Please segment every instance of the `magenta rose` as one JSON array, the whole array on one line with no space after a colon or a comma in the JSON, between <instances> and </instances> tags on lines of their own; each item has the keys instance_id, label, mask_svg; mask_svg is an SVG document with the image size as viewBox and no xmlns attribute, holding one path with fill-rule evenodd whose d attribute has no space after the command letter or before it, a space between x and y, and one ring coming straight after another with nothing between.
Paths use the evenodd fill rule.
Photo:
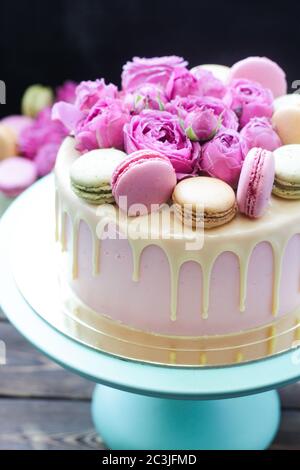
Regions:
<instances>
[{"instance_id":1,"label":"magenta rose","mask_svg":"<svg viewBox=\"0 0 300 470\"><path fill-rule=\"evenodd\" d=\"M38 151L34 160L37 168L38 176L44 176L51 172L54 167L57 155L60 145L60 143L49 142L40 147Z\"/></svg>"},{"instance_id":2,"label":"magenta rose","mask_svg":"<svg viewBox=\"0 0 300 470\"><path fill-rule=\"evenodd\" d=\"M267 118L263 117L260 118L254 117L244 126L240 133L241 136L244 140L247 146L248 150L254 147L260 147L267 150L272 151L283 145L278 135L273 128L271 122Z\"/></svg>"},{"instance_id":3,"label":"magenta rose","mask_svg":"<svg viewBox=\"0 0 300 470\"><path fill-rule=\"evenodd\" d=\"M69 134L68 130L59 120L53 121L51 118L51 108L44 108L38 115L36 119L32 123L32 124L24 128L21 132L19 138L19 145L21 154L30 159L34 159L37 153L42 146L48 143L60 144L64 138Z\"/></svg>"},{"instance_id":4,"label":"magenta rose","mask_svg":"<svg viewBox=\"0 0 300 470\"><path fill-rule=\"evenodd\" d=\"M200 108L188 114L185 119L184 124L185 131L190 140L195 141L203 141L210 140L216 133L219 127L221 122L221 118L216 116L212 109L202 109Z\"/></svg>"},{"instance_id":5,"label":"magenta rose","mask_svg":"<svg viewBox=\"0 0 300 470\"><path fill-rule=\"evenodd\" d=\"M174 114L178 115L180 119L184 120L188 114L199 109L204 110L212 110L216 117L220 118L222 126L226 128L237 130L238 128L238 120L236 114L230 109L219 99L211 97L204 97L190 96L188 97L178 97L176 98L166 105L166 110Z\"/></svg>"},{"instance_id":6,"label":"magenta rose","mask_svg":"<svg viewBox=\"0 0 300 470\"><path fill-rule=\"evenodd\" d=\"M189 95L197 95L198 93L197 79L194 76L188 69L183 67L181 68L177 68L173 71L167 84L165 89L168 99L171 100L175 98L176 96L180 96L185 97Z\"/></svg>"},{"instance_id":7,"label":"magenta rose","mask_svg":"<svg viewBox=\"0 0 300 470\"><path fill-rule=\"evenodd\" d=\"M273 113L273 96L271 90L263 87L258 83L245 79L236 79L230 83L225 100L231 102L230 107L236 113L239 118L240 126L243 127L254 117L264 117L271 118Z\"/></svg>"},{"instance_id":8,"label":"magenta rose","mask_svg":"<svg viewBox=\"0 0 300 470\"><path fill-rule=\"evenodd\" d=\"M145 84L140 87L133 93L126 93L123 98L124 102L129 108L130 112L134 114L138 114L145 109L164 110L165 106L168 101L165 94L164 90L160 86L151 84Z\"/></svg>"},{"instance_id":9,"label":"magenta rose","mask_svg":"<svg viewBox=\"0 0 300 470\"><path fill-rule=\"evenodd\" d=\"M118 94L118 88L113 84L106 84L104 79L98 79L94 81L84 81L79 84L76 90L76 97L75 104L76 108L82 111L88 112L100 99L111 98L109 99L117 98Z\"/></svg>"},{"instance_id":10,"label":"magenta rose","mask_svg":"<svg viewBox=\"0 0 300 470\"><path fill-rule=\"evenodd\" d=\"M191 142L185 134L176 115L166 112L146 110L140 114L132 117L131 121L124 126L125 150L129 153L142 149L151 149L161 153L169 158L176 172L178 180L197 171L197 165L200 154L200 144L197 142Z\"/></svg>"},{"instance_id":11,"label":"magenta rose","mask_svg":"<svg viewBox=\"0 0 300 470\"><path fill-rule=\"evenodd\" d=\"M224 84L217 78L213 74L213 73L199 66L195 68L190 72L196 77L197 81L198 95L203 96L209 96L221 99L223 98L226 92L226 88Z\"/></svg>"},{"instance_id":12,"label":"magenta rose","mask_svg":"<svg viewBox=\"0 0 300 470\"><path fill-rule=\"evenodd\" d=\"M78 85L76 82L72 81L67 81L64 83L56 89L56 100L57 102L62 101L73 104L75 102L76 94L76 90Z\"/></svg>"},{"instance_id":13,"label":"magenta rose","mask_svg":"<svg viewBox=\"0 0 300 470\"><path fill-rule=\"evenodd\" d=\"M97 102L86 116L76 126L75 131L76 149L82 152L100 148L108 148L112 147L123 150L124 146L123 126L131 119L127 109L121 100L107 98Z\"/></svg>"},{"instance_id":14,"label":"magenta rose","mask_svg":"<svg viewBox=\"0 0 300 470\"><path fill-rule=\"evenodd\" d=\"M209 175L220 179L226 182L235 188L237 185L244 159L247 152L246 144L238 132L231 129L221 129L214 138L203 146L199 169Z\"/></svg>"},{"instance_id":15,"label":"magenta rose","mask_svg":"<svg viewBox=\"0 0 300 470\"><path fill-rule=\"evenodd\" d=\"M174 70L185 68L187 64L183 58L175 56L168 56L164 57L144 58L134 57L131 61L126 63L123 67L122 78L122 89L128 92L132 92L142 85L149 83L161 86L161 87L165 88Z\"/></svg>"}]
</instances>

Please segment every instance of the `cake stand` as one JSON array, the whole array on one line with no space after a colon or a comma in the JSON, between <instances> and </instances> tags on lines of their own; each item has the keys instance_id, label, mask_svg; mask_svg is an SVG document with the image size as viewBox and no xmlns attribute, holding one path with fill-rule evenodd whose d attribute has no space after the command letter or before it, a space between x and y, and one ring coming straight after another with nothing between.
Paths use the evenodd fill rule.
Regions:
<instances>
[{"instance_id":1,"label":"cake stand","mask_svg":"<svg viewBox=\"0 0 300 470\"><path fill-rule=\"evenodd\" d=\"M38 182L14 202L1 219L0 226L0 300L2 308L11 322L39 350L62 366L96 383L92 404L92 415L96 428L110 449L187 450L198 449L264 449L270 444L278 427L280 414L279 397L274 389L297 380L300 376L300 355L298 348L263 360L224 367L184 367L162 366L123 359L94 349L67 336L42 318L23 297L16 283L14 273L15 265L12 261L16 247L14 235L20 236L25 228L22 222L27 211L49 210L45 201L53 198L53 177L49 176ZM38 223L29 230L40 230ZM30 266L27 266L30 285ZM18 259L17 264L24 260Z\"/></svg>"}]
</instances>

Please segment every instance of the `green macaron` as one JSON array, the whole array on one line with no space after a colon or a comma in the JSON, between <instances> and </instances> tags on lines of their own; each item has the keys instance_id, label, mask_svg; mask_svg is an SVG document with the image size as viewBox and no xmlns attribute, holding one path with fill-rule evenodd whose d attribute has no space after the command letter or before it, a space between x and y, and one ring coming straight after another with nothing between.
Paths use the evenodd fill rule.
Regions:
<instances>
[{"instance_id":1,"label":"green macaron","mask_svg":"<svg viewBox=\"0 0 300 470\"><path fill-rule=\"evenodd\" d=\"M52 89L43 85L35 84L27 88L22 98L21 106L23 114L32 117L36 117L38 113L46 107L52 106L54 99L54 95Z\"/></svg>"},{"instance_id":2,"label":"green macaron","mask_svg":"<svg viewBox=\"0 0 300 470\"><path fill-rule=\"evenodd\" d=\"M128 156L122 151L111 148L112 149L99 149L91 151L79 157L73 164L70 171L71 186L75 194L80 198L91 204L97 204L97 205L114 202L114 199L112 195L111 180L113 172L119 163Z\"/></svg>"},{"instance_id":3,"label":"green macaron","mask_svg":"<svg viewBox=\"0 0 300 470\"><path fill-rule=\"evenodd\" d=\"M274 151L275 163L275 179L273 189L273 194L286 199L300 199L300 144L292 144L280 147Z\"/></svg>"}]
</instances>

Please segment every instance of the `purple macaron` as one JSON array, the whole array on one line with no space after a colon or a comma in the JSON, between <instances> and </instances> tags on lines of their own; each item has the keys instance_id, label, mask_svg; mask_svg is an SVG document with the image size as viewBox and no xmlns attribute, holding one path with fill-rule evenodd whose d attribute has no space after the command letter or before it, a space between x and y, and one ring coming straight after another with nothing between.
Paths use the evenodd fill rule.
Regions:
<instances>
[{"instance_id":1,"label":"purple macaron","mask_svg":"<svg viewBox=\"0 0 300 470\"><path fill-rule=\"evenodd\" d=\"M248 153L244 161L238 185L237 194L237 201L240 212L251 218L259 218L265 213L270 199L275 175L275 165L273 153L261 148L252 148Z\"/></svg>"},{"instance_id":2,"label":"purple macaron","mask_svg":"<svg viewBox=\"0 0 300 470\"><path fill-rule=\"evenodd\" d=\"M131 154L118 165L113 174L112 179L112 193L117 203L122 210L133 216L138 214L143 215L159 208L160 205L167 202L170 198L176 184L176 173L169 159L157 152L150 150L140 150Z\"/></svg>"},{"instance_id":3,"label":"purple macaron","mask_svg":"<svg viewBox=\"0 0 300 470\"><path fill-rule=\"evenodd\" d=\"M0 163L0 192L1 192L8 197L16 197L23 191L33 184L37 178L37 171L35 163L30 160L26 159L22 157L11 157L6 159Z\"/></svg>"}]
</instances>

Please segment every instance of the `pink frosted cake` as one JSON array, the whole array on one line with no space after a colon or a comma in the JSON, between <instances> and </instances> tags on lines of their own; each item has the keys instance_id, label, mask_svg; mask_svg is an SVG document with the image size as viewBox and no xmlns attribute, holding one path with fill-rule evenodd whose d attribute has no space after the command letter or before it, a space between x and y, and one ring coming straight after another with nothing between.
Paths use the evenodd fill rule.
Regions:
<instances>
[{"instance_id":1,"label":"pink frosted cake","mask_svg":"<svg viewBox=\"0 0 300 470\"><path fill-rule=\"evenodd\" d=\"M102 80L83 82L78 86L75 105L59 102L53 108L53 118L61 120L70 132L59 151L56 166L56 236L61 245L62 276L79 302L97 314L137 331L174 338L224 337L269 326L274 327L279 320L296 312L300 304L300 205L296 177L300 177L300 164L295 171L291 167L297 156L300 162L300 145L282 145L283 138L271 117L286 107L283 99L286 91L285 75L277 65L265 58L244 59L233 67L200 66L188 71L186 62L176 56L150 59L135 58L124 66L121 91ZM213 74L215 68L222 71L222 77ZM289 168L279 164L285 157ZM283 180L289 188L285 192Z\"/></svg>"}]
</instances>

